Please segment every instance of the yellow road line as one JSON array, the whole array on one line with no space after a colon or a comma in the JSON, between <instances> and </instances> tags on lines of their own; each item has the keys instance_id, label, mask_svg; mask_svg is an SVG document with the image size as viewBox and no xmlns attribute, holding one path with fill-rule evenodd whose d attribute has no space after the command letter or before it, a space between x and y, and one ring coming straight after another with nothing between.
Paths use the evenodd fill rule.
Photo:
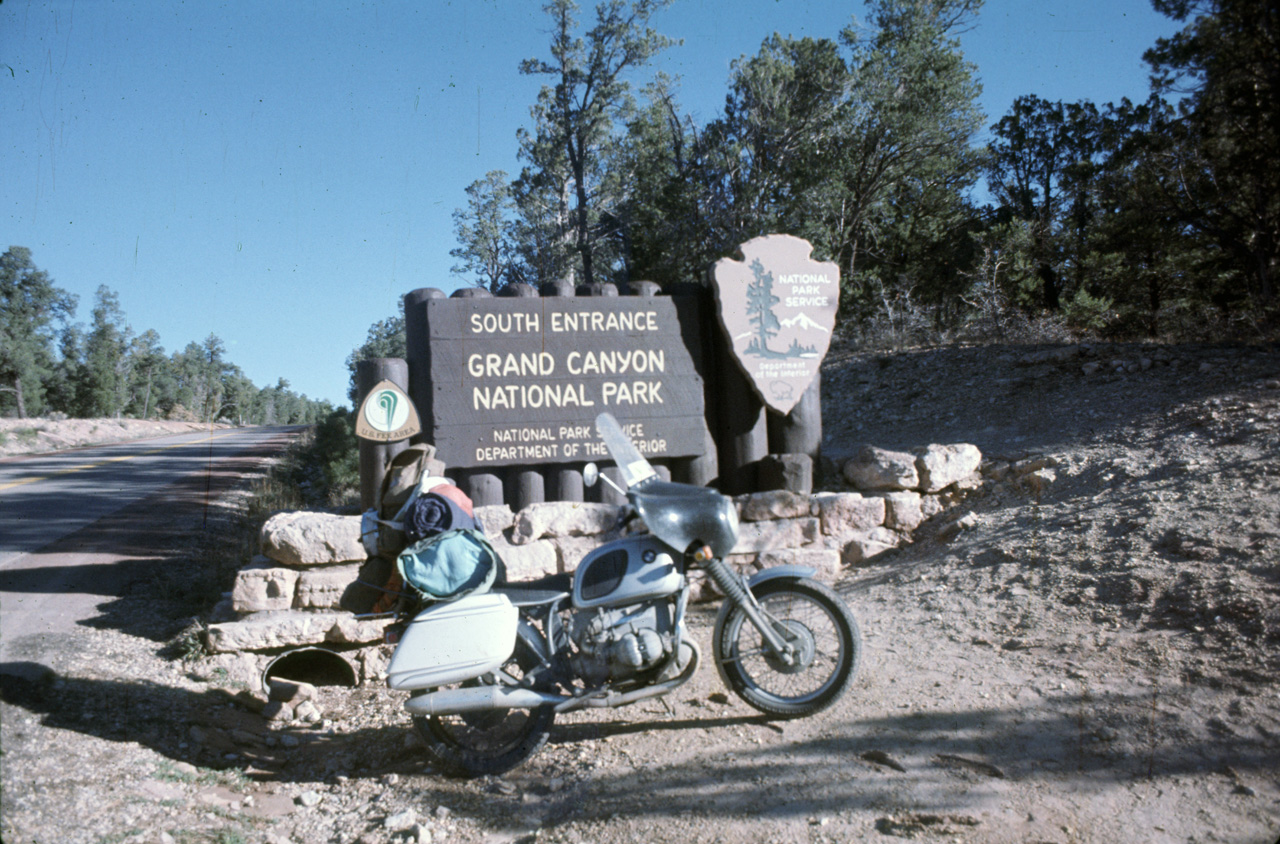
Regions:
<instances>
[{"instance_id":1,"label":"yellow road line","mask_svg":"<svg viewBox=\"0 0 1280 844\"><path fill-rule=\"evenodd\" d=\"M36 476L5 484L0 484L0 492L13 488L69 474L157 453L170 449L187 446L198 445L213 439L232 435L237 432L228 432L216 435L211 434L207 439L171 444L141 452L109 458L93 463L88 463L66 468L46 475Z\"/></svg>"}]
</instances>

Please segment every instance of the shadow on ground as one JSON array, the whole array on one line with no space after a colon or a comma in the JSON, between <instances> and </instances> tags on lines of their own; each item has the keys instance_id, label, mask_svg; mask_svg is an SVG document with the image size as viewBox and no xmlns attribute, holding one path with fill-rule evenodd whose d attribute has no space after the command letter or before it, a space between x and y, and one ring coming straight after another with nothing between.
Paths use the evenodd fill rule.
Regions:
<instances>
[{"instance_id":1,"label":"shadow on ground","mask_svg":"<svg viewBox=\"0 0 1280 844\"><path fill-rule=\"evenodd\" d=\"M657 719L562 725L553 729L552 745L563 748L643 731L668 735L676 762L634 762L616 755L555 793L549 792L550 773L538 757L505 777L521 791L543 795L545 819L659 818L691 813L706 817L752 813L761 817L788 818L882 806L909 791L911 805L922 811L951 811L1007 785L1042 781L1084 792L1151 777L1211 775L1226 770L1269 771L1277 748L1251 738L1230 736L1149 740L1141 717L1152 710L1150 699L1111 696L1108 707L1132 716L1117 736L1104 740L1082 727L1082 714L1098 703L1093 697L1065 694L1031 706L909 713L872 719L849 717L850 703L822 717L828 719L820 735L793 742L788 725L750 716ZM170 759L213 768L238 768L252 779L267 782L320 782L335 774L377 778L392 772L407 777L404 787L478 799L476 810L495 818L518 807L521 799L486 787L485 782L447 780L425 765L421 749L406 749L407 723L353 730L298 728L269 731L261 716L237 705L224 691L194 692L153 684L48 676L33 682L14 676L23 666L4 665L3 703L34 713L46 728L78 731L111 742L137 742ZM689 758L679 752L685 736L733 739L744 730L755 731L760 741L749 749Z\"/></svg>"}]
</instances>

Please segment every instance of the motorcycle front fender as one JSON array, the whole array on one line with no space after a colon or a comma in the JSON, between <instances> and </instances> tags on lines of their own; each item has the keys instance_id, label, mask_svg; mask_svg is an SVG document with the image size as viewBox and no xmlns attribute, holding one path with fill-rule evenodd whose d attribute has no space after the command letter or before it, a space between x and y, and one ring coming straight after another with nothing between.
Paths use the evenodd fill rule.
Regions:
<instances>
[{"instance_id":1,"label":"motorcycle front fender","mask_svg":"<svg viewBox=\"0 0 1280 844\"><path fill-rule=\"evenodd\" d=\"M764 569L747 579L747 588L752 589L759 584L773 579L787 579L798 580L811 578L817 574L817 570L811 567L795 565L783 565Z\"/></svg>"}]
</instances>

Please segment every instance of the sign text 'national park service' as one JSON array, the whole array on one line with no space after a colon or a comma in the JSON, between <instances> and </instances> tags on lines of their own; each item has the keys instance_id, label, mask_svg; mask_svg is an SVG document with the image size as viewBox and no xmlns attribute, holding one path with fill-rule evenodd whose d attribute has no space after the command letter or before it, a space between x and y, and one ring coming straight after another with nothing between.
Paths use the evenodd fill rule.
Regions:
<instances>
[{"instance_id":1,"label":"sign text 'national park service'","mask_svg":"<svg viewBox=\"0 0 1280 844\"><path fill-rule=\"evenodd\" d=\"M829 346L839 299L839 271L836 264L811 260L812 246L806 241L790 235L771 235L753 239L740 246L743 260L722 259L715 264L713 273L720 322L733 347L735 358L765 405L784 415L790 412L815 377Z\"/></svg>"}]
</instances>

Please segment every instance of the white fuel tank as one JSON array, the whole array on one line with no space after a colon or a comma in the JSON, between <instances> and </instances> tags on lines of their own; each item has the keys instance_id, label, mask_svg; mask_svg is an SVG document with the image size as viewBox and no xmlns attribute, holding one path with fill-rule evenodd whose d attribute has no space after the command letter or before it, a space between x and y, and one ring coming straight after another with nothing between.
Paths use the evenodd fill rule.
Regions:
<instances>
[{"instance_id":1,"label":"white fuel tank","mask_svg":"<svg viewBox=\"0 0 1280 844\"><path fill-rule=\"evenodd\" d=\"M505 595L486 593L467 596L455 601L433 605L420 613L409 623L391 659L388 669L388 685L398 690L414 690L437 687L474 678L501 667L514 651L519 613Z\"/></svg>"}]
</instances>

